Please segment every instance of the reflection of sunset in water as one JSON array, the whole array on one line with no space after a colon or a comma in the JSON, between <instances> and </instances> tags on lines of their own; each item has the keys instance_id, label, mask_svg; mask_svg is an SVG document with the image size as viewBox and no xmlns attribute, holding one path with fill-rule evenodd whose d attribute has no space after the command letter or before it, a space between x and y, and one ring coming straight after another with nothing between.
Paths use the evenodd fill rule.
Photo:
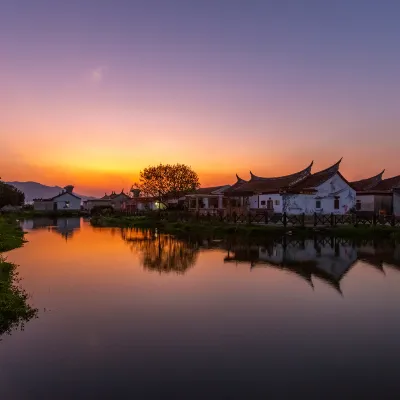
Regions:
<instances>
[{"instance_id":1,"label":"reflection of sunset in water","mask_svg":"<svg viewBox=\"0 0 400 400\"><path fill-rule=\"evenodd\" d=\"M96 394L99 399L112 386L111 396L123 397L134 386L139 398L146 398L150 392L160 394L151 382L168 382L181 390L183 385L189 392L194 382L201 387L208 381L225 388L225 382L243 382L247 390L239 392L244 399L249 387L258 393L264 393L266 375L271 378L268 388L278 391L301 380L319 386L318 393L323 393L325 375L336 376L336 366L351 371L368 368L362 380L352 375L356 385L363 392L366 380L388 379L396 383L397 354L395 350L400 332L399 305L400 299L400 245L365 243L361 246L337 240L272 241L264 237L261 245L237 238L219 241L201 238L179 239L149 231L103 228L94 228L82 220L78 228L70 221L52 221L50 225L28 231L26 245L7 254L10 260L17 263L24 289L31 295L32 306L39 308L39 318L29 322L23 331L5 337L0 347L0 369L8 372L0 375L0 385L7 398L24 398L27 390L44 399L50 390L58 398L75 398L72 393ZM333 387L344 393L347 380L339 380ZM74 226L73 235L66 239L63 233ZM25 381L23 387L13 384L17 379Z\"/></svg>"}]
</instances>

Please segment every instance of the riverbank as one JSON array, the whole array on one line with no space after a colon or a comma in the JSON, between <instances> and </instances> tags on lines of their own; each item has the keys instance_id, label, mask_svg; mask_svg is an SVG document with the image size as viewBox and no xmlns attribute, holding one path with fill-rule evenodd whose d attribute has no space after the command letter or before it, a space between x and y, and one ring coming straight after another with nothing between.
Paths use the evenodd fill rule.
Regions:
<instances>
[{"instance_id":1,"label":"riverbank","mask_svg":"<svg viewBox=\"0 0 400 400\"><path fill-rule=\"evenodd\" d=\"M15 219L8 217L7 218L0 216L0 335L7 333L33 318L37 315L37 309L33 308L27 303L28 295L18 284L19 280L16 265L6 260L2 253L22 246L24 242L24 233Z\"/></svg>"},{"instance_id":2,"label":"riverbank","mask_svg":"<svg viewBox=\"0 0 400 400\"><path fill-rule=\"evenodd\" d=\"M0 253L8 251L22 246L24 242L24 233L16 221L13 217L0 217Z\"/></svg>"},{"instance_id":3,"label":"riverbank","mask_svg":"<svg viewBox=\"0 0 400 400\"><path fill-rule=\"evenodd\" d=\"M400 240L400 228L385 226L375 226L371 227L350 225L333 227L285 227L278 225L234 224L214 221L174 222L160 220L143 216L97 216L90 219L92 226L97 227L113 227L130 228L157 229L162 232L176 235L185 234L210 234L217 237L227 235L257 236L274 235L290 235L302 237L313 236L317 234L347 238L358 238L362 239L385 238Z\"/></svg>"}]
</instances>

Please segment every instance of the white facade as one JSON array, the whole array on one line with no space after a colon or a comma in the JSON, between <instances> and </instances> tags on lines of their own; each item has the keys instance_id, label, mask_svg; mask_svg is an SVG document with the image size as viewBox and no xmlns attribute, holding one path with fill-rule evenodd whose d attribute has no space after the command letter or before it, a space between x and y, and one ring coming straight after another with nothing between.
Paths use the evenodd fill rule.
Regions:
<instances>
[{"instance_id":1,"label":"white facade","mask_svg":"<svg viewBox=\"0 0 400 400\"><path fill-rule=\"evenodd\" d=\"M73 194L65 192L51 199L41 200L34 200L34 211L58 211L81 210L81 199Z\"/></svg>"},{"instance_id":2,"label":"white facade","mask_svg":"<svg viewBox=\"0 0 400 400\"><path fill-rule=\"evenodd\" d=\"M359 207L358 211L374 212L375 210L375 196L373 195L364 195L360 194L362 195L357 195L356 201L359 202Z\"/></svg>"},{"instance_id":3,"label":"white facade","mask_svg":"<svg viewBox=\"0 0 400 400\"><path fill-rule=\"evenodd\" d=\"M275 213L300 214L304 213L309 215L314 213L327 214L346 214L355 206L356 200L356 191L338 174L336 174L314 189L317 191L311 194L296 193L274 194L268 194L254 195L249 198L249 205L250 209L260 209L271 210Z\"/></svg>"},{"instance_id":4,"label":"white facade","mask_svg":"<svg viewBox=\"0 0 400 400\"><path fill-rule=\"evenodd\" d=\"M271 210L272 205L274 213L283 213L283 200L281 194L262 194L260 195L255 195L249 198L249 205L250 209L260 209Z\"/></svg>"},{"instance_id":5,"label":"white facade","mask_svg":"<svg viewBox=\"0 0 400 400\"><path fill-rule=\"evenodd\" d=\"M81 208L81 199L75 196L70 193L64 193L54 198L53 197L53 202L57 205L53 207L56 209L54 210L80 210Z\"/></svg>"},{"instance_id":6,"label":"white facade","mask_svg":"<svg viewBox=\"0 0 400 400\"><path fill-rule=\"evenodd\" d=\"M284 203L283 210L289 214L299 214L303 213L308 214L318 213L323 214L345 214L355 207L356 199L356 192L337 172L334 176L315 188L316 193L310 194L284 194Z\"/></svg>"}]
</instances>

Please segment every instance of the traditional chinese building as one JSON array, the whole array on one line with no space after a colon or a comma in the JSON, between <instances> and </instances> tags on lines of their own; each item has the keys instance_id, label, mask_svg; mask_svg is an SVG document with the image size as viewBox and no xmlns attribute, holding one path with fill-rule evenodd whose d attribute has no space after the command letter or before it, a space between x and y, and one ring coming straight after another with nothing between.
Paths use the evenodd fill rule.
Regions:
<instances>
[{"instance_id":1,"label":"traditional chinese building","mask_svg":"<svg viewBox=\"0 0 400 400\"><path fill-rule=\"evenodd\" d=\"M395 200L397 200L397 195L396 188L400 188L400 175L386 179L382 179L384 171L375 176L351 183L357 192L356 203L356 210L359 212L393 215Z\"/></svg>"},{"instance_id":2,"label":"traditional chinese building","mask_svg":"<svg viewBox=\"0 0 400 400\"><path fill-rule=\"evenodd\" d=\"M274 213L283 213L283 204L281 192L285 188L290 187L304 180L311 174L312 163L302 170L289 175L278 177L261 177L257 176L250 171L250 175L251 179L248 181L241 180L236 183L236 188L229 189L226 194L231 198L236 198L238 202L248 210L267 210Z\"/></svg>"},{"instance_id":3,"label":"traditional chinese building","mask_svg":"<svg viewBox=\"0 0 400 400\"><path fill-rule=\"evenodd\" d=\"M117 194L114 190L108 195L107 193L102 197L98 199L94 199L88 200L84 203L84 208L90 211L95 207L111 207L115 210L119 211L123 208L123 204L131 197L123 191L125 190L121 190L121 192Z\"/></svg>"},{"instance_id":4,"label":"traditional chinese building","mask_svg":"<svg viewBox=\"0 0 400 400\"><path fill-rule=\"evenodd\" d=\"M228 200L225 194L231 187L230 185L221 185L223 186L218 186L201 188L190 194L186 196L187 201L189 210L204 213L212 213L220 211L226 209L228 204Z\"/></svg>"},{"instance_id":5,"label":"traditional chinese building","mask_svg":"<svg viewBox=\"0 0 400 400\"><path fill-rule=\"evenodd\" d=\"M342 159L333 165L319 172L309 175L300 181L285 188L281 192L283 201L282 210L289 214L299 214L303 213L308 214L318 213L325 214L345 214L355 207L356 197L356 191L340 172L339 169Z\"/></svg>"}]
</instances>

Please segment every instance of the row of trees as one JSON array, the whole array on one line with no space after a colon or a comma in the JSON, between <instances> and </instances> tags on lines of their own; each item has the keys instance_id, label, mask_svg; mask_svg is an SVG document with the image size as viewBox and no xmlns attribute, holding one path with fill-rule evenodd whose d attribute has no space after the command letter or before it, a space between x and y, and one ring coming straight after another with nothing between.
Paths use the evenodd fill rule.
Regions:
<instances>
[{"instance_id":1,"label":"row of trees","mask_svg":"<svg viewBox=\"0 0 400 400\"><path fill-rule=\"evenodd\" d=\"M24 193L13 186L1 181L1 177L0 180L0 208L7 205L17 206L21 206L24 205L25 197Z\"/></svg>"},{"instance_id":2,"label":"row of trees","mask_svg":"<svg viewBox=\"0 0 400 400\"><path fill-rule=\"evenodd\" d=\"M183 164L160 164L156 166L151 166L146 168L140 172L140 177L139 182L134 184L132 190L135 191L135 189L139 191L141 195L152 197L167 207L168 205L168 200L178 198L194 191L200 187L199 179L197 173L188 166Z\"/></svg>"}]
</instances>

